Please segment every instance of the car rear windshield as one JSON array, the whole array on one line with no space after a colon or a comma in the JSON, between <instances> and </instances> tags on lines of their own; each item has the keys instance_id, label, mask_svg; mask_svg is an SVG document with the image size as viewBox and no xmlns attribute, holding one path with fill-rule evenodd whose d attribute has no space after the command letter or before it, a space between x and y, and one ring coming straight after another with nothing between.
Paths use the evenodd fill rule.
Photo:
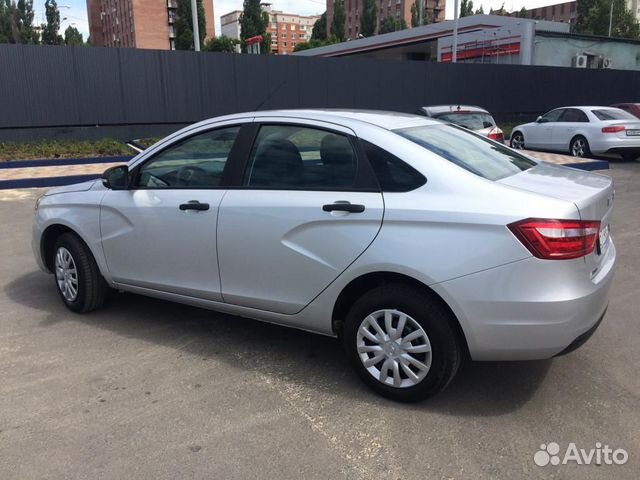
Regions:
<instances>
[{"instance_id":1,"label":"car rear windshield","mask_svg":"<svg viewBox=\"0 0 640 480\"><path fill-rule=\"evenodd\" d=\"M627 112L621 110L607 109L599 109L597 110L592 110L592 112L598 119L603 121L612 120L637 120L637 118Z\"/></svg>"},{"instance_id":2,"label":"car rear windshield","mask_svg":"<svg viewBox=\"0 0 640 480\"><path fill-rule=\"evenodd\" d=\"M449 112L438 115L437 119L453 123L471 130L480 130L486 128L494 127L495 123L492 117L488 113L478 112Z\"/></svg>"},{"instance_id":3,"label":"car rear windshield","mask_svg":"<svg viewBox=\"0 0 640 480\"><path fill-rule=\"evenodd\" d=\"M397 134L448 160L461 167L486 179L497 180L519 173L535 166L536 162L508 148L497 143L453 125L431 125L394 130Z\"/></svg>"}]
</instances>

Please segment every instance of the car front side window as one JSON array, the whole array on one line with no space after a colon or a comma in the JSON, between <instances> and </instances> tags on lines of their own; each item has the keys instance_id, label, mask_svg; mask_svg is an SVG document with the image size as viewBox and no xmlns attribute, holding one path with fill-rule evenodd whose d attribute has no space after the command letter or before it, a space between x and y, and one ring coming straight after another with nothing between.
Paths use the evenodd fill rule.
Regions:
<instances>
[{"instance_id":1,"label":"car front side window","mask_svg":"<svg viewBox=\"0 0 640 480\"><path fill-rule=\"evenodd\" d=\"M547 113L542 116L542 122L544 123L553 122L557 122L565 111L565 109L557 109L551 111Z\"/></svg>"},{"instance_id":2,"label":"car front side window","mask_svg":"<svg viewBox=\"0 0 640 480\"><path fill-rule=\"evenodd\" d=\"M192 136L173 145L160 152L142 166L136 178L135 187L140 188L219 188L222 184L222 175L241 126L234 126L209 131Z\"/></svg>"}]
</instances>

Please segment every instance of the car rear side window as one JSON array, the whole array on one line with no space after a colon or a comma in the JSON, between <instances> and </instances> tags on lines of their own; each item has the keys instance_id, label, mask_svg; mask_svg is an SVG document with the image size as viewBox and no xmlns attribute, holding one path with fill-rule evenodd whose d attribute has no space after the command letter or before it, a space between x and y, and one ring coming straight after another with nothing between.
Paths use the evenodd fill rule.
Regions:
<instances>
[{"instance_id":1,"label":"car rear side window","mask_svg":"<svg viewBox=\"0 0 640 480\"><path fill-rule=\"evenodd\" d=\"M453 125L429 125L395 130L397 134L410 140L428 150L473 173L490 180L496 180L519 173L538 164L534 161L504 146L461 128Z\"/></svg>"},{"instance_id":2,"label":"car rear side window","mask_svg":"<svg viewBox=\"0 0 640 480\"><path fill-rule=\"evenodd\" d=\"M349 190L354 187L356 172L356 155L350 140L347 136L321 129L289 125L266 125L261 127L252 151L244 181L246 185L259 188L337 190Z\"/></svg>"},{"instance_id":3,"label":"car rear side window","mask_svg":"<svg viewBox=\"0 0 640 480\"><path fill-rule=\"evenodd\" d=\"M561 122L578 123L588 123L589 119L585 113L578 109L570 108L566 109L560 120Z\"/></svg>"},{"instance_id":4,"label":"car rear side window","mask_svg":"<svg viewBox=\"0 0 640 480\"><path fill-rule=\"evenodd\" d=\"M455 124L473 130L479 130L493 127L495 126L495 122L489 113L479 112L448 112L436 116L437 119Z\"/></svg>"},{"instance_id":5,"label":"car rear side window","mask_svg":"<svg viewBox=\"0 0 640 480\"><path fill-rule=\"evenodd\" d=\"M621 110L607 109L599 109L597 110L592 110L592 112L598 119L602 121L613 120L637 120L637 118L627 112Z\"/></svg>"},{"instance_id":6,"label":"car rear side window","mask_svg":"<svg viewBox=\"0 0 640 480\"><path fill-rule=\"evenodd\" d=\"M389 152L369 142L362 140L361 142L367 158L373 169L383 192L407 192L418 188L426 183L426 178L412 167L400 159Z\"/></svg>"},{"instance_id":7,"label":"car rear side window","mask_svg":"<svg viewBox=\"0 0 640 480\"><path fill-rule=\"evenodd\" d=\"M143 188L217 188L221 186L222 177L229 155L237 137L240 127L235 127L222 128L197 134L170 146L156 155L142 166L137 177L137 186Z\"/></svg>"}]
</instances>

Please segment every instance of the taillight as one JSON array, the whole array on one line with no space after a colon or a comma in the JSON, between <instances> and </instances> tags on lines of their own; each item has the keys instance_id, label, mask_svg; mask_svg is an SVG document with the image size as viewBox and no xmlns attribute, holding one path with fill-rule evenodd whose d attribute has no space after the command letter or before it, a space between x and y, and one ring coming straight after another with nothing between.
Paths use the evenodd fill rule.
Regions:
<instances>
[{"instance_id":1,"label":"taillight","mask_svg":"<svg viewBox=\"0 0 640 480\"><path fill-rule=\"evenodd\" d=\"M611 126L603 127L601 131L603 132L601 133L615 133L625 131L625 127L621 125L616 125L618 126Z\"/></svg>"},{"instance_id":2,"label":"taillight","mask_svg":"<svg viewBox=\"0 0 640 480\"><path fill-rule=\"evenodd\" d=\"M488 133L488 138L494 140L502 142L504 142L504 139L502 130L497 127L495 127Z\"/></svg>"},{"instance_id":3,"label":"taillight","mask_svg":"<svg viewBox=\"0 0 640 480\"><path fill-rule=\"evenodd\" d=\"M508 225L508 228L535 257L543 259L575 259L589 254L594 250L599 233L600 221L555 220L551 219L527 219Z\"/></svg>"}]
</instances>

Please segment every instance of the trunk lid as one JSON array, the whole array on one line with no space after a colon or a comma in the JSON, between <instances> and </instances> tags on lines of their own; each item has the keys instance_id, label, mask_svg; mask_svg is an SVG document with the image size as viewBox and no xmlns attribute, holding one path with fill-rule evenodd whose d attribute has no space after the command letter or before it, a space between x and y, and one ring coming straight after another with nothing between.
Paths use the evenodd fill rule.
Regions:
<instances>
[{"instance_id":1,"label":"trunk lid","mask_svg":"<svg viewBox=\"0 0 640 480\"><path fill-rule=\"evenodd\" d=\"M512 176L497 181L502 184L572 202L577 208L581 220L596 220L601 222L600 233L600 239L594 252L584 258L592 276L596 274L602 260L610 243L608 236L614 200L614 181L609 177L572 168L540 163L537 166Z\"/></svg>"}]
</instances>

